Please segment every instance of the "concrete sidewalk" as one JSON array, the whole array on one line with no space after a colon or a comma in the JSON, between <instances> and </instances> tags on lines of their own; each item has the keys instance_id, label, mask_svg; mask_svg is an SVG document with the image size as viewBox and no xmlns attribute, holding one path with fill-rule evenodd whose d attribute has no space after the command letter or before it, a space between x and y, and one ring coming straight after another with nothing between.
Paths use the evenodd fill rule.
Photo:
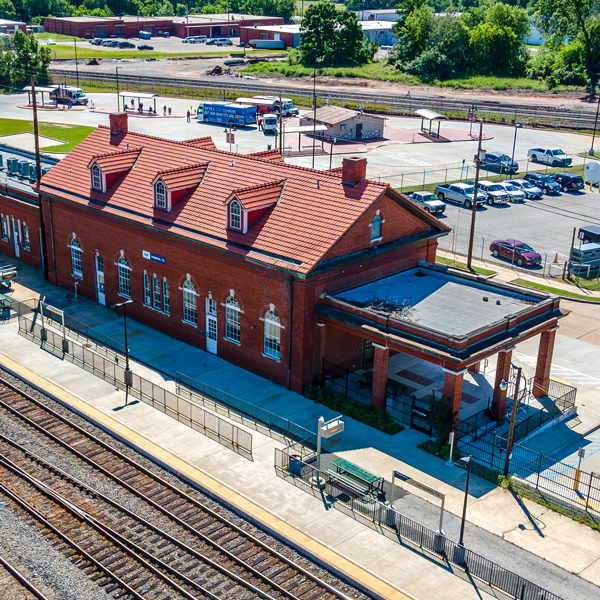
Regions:
<instances>
[{"instance_id":1,"label":"concrete sidewalk","mask_svg":"<svg viewBox=\"0 0 600 600\"><path fill-rule=\"evenodd\" d=\"M373 572L377 577L420 598L475 598L478 594L471 583L465 582L426 558L387 539L338 512L325 510L323 503L274 476L273 452L279 443L252 430L255 457L250 462L142 403L123 408L124 394L72 364L61 361L18 335L15 320L4 325L0 339L0 352L44 380L54 383L110 418L165 449L265 510L341 555ZM466 544L470 546L470 536L477 540L477 551L501 564L512 553L495 549L499 537L526 550L514 564L503 564L545 588L550 581L561 590L551 590L565 598L597 597L598 590L584 581L600 583L600 534L531 502L522 500L483 480L473 478L470 490ZM334 413L284 388L128 319L133 370L152 381L174 390L173 376L178 370L315 431L318 416L333 417ZM389 480L393 468L445 492L447 510L457 516L461 514L465 475L460 469L447 467L443 461L416 448L427 436L410 429L391 437L347 418L344 435L329 441L328 449ZM49 302L105 334L122 340L122 320L111 311L81 299L69 298L69 294L44 282L39 271L22 267L19 282L11 296L17 299L31 298L42 292ZM434 506L414 498L415 516L437 510ZM446 532L456 540L455 525ZM557 570L539 556L561 567Z\"/></svg>"}]
</instances>

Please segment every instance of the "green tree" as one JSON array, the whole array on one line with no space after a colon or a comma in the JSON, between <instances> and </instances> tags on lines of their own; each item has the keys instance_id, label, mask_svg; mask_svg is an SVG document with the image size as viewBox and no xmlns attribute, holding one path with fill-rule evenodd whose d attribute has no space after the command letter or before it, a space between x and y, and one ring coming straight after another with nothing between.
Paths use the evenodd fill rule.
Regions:
<instances>
[{"instance_id":1,"label":"green tree","mask_svg":"<svg viewBox=\"0 0 600 600\"><path fill-rule=\"evenodd\" d=\"M185 4L177 3L175 9L177 16L183 16L187 14L187 8Z\"/></svg>"},{"instance_id":2,"label":"green tree","mask_svg":"<svg viewBox=\"0 0 600 600\"><path fill-rule=\"evenodd\" d=\"M34 37L17 30L12 36L12 50L7 53L7 62L5 66L10 69L10 75L11 85L17 87L21 87L28 84L34 75L36 79L36 82L40 85L47 85L49 80L48 67L51 61L51 48L39 46L37 41Z\"/></svg>"},{"instance_id":3,"label":"green tree","mask_svg":"<svg viewBox=\"0 0 600 600\"><path fill-rule=\"evenodd\" d=\"M583 52L583 66L586 72L588 88L593 96L596 92L599 78L600 66L600 10L597 0L538 0L536 16L539 20L539 25L549 38L546 47L558 52L566 40L579 41Z\"/></svg>"},{"instance_id":4,"label":"green tree","mask_svg":"<svg viewBox=\"0 0 600 600\"><path fill-rule=\"evenodd\" d=\"M366 63L372 58L375 48L366 41L363 31L354 12L338 12L331 1L326 0L311 5L307 10L301 28L301 40L299 49L300 61L304 66L310 67L315 66L320 67L346 65Z\"/></svg>"},{"instance_id":5,"label":"green tree","mask_svg":"<svg viewBox=\"0 0 600 600\"><path fill-rule=\"evenodd\" d=\"M295 0L247 0L240 4L240 10L249 14L271 16L280 16L286 21L291 21L296 9Z\"/></svg>"},{"instance_id":6,"label":"green tree","mask_svg":"<svg viewBox=\"0 0 600 600\"><path fill-rule=\"evenodd\" d=\"M157 13L157 16L172 16L176 13L175 12L173 5L169 0L165 0L162 5L159 9Z\"/></svg>"},{"instance_id":7,"label":"green tree","mask_svg":"<svg viewBox=\"0 0 600 600\"><path fill-rule=\"evenodd\" d=\"M444 445L448 440L449 434L456 422L458 415L458 411L452 411L452 398L444 399L443 397L437 398L433 394L429 406L429 421L434 435L440 447Z\"/></svg>"},{"instance_id":8,"label":"green tree","mask_svg":"<svg viewBox=\"0 0 600 600\"><path fill-rule=\"evenodd\" d=\"M16 19L16 10L14 5L11 0L0 0L0 18L12 20Z\"/></svg>"}]
</instances>

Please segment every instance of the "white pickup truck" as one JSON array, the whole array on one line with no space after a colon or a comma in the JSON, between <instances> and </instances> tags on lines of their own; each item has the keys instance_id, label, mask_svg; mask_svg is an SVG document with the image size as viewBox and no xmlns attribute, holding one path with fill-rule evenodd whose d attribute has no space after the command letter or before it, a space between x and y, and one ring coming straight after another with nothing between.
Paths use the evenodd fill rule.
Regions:
<instances>
[{"instance_id":1,"label":"white pickup truck","mask_svg":"<svg viewBox=\"0 0 600 600\"><path fill-rule=\"evenodd\" d=\"M471 208L473 204L475 189L473 184L459 183L453 184L440 184L435 187L435 192L439 200L443 201L456 203L461 205L465 208ZM485 202L485 198L483 194L478 194L477 206L483 206Z\"/></svg>"},{"instance_id":2,"label":"white pickup truck","mask_svg":"<svg viewBox=\"0 0 600 600\"><path fill-rule=\"evenodd\" d=\"M528 158L533 162L537 162L547 164L553 167L566 167L571 165L573 159L565 154L560 148L535 148L528 151Z\"/></svg>"}]
</instances>

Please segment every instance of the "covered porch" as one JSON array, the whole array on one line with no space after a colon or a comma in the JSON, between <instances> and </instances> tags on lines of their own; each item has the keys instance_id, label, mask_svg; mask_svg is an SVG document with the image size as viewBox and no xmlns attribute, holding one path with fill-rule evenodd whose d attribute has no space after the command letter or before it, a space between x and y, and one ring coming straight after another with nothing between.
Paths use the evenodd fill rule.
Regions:
<instances>
[{"instance_id":1,"label":"covered porch","mask_svg":"<svg viewBox=\"0 0 600 600\"><path fill-rule=\"evenodd\" d=\"M450 400L461 421L485 411L490 419L499 423L505 419L509 389L502 389L501 382L512 380L511 365L516 343L540 335L540 345L535 372L529 390L532 399L546 397L550 383L550 369L558 319L567 314L558 307L561 298L426 263L420 263L419 267L334 294L322 294L317 307L324 375L335 381L334 364L345 364L339 348L360 346L360 360L351 352L345 367L356 390L368 395L371 408L390 411L411 411L411 426L423 427L432 395Z\"/></svg>"}]
</instances>

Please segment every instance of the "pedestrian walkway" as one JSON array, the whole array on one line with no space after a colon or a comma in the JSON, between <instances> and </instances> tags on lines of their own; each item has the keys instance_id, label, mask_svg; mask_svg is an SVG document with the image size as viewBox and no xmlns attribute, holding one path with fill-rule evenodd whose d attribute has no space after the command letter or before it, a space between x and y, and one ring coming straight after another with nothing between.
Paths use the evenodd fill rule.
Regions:
<instances>
[{"instance_id":1,"label":"pedestrian walkway","mask_svg":"<svg viewBox=\"0 0 600 600\"><path fill-rule=\"evenodd\" d=\"M112 426L128 428L136 443L152 443L218 484L214 494L235 493L241 507L259 506L262 522L275 529L281 524L301 531L307 552L327 548L329 563L343 564L348 575L360 567L373 583L379 581L422 599L476 598L481 596L472 584L408 548L386 538L337 511L326 510L327 505L275 476L272 453L283 444L252 430L254 455L251 462L141 402L124 407L124 394L86 371L60 359L19 336L15 320L3 325L0 342L1 362L28 372L40 382L50 381L59 393L77 398ZM550 590L564 598L593 598L599 590L585 581L600 584L600 534L531 502L522 500L484 480L472 477L465 538L467 548L472 544L487 558L515 571L546 589L550 583L561 589ZM317 417L333 418L336 414L282 387L128 319L128 327L133 371L174 391L174 376L177 370L316 431ZM411 429L391 437L347 418L344 434L329 440L325 448L390 481L392 468L445 492L447 510L457 517L461 514L466 473L416 448L427 436ZM90 323L96 330L123 342L123 320L112 312L43 282L40 272L23 266L11 296L18 300L45 295L48 303L57 305L82 322ZM415 516L435 509L417 489L413 495ZM525 550L510 564L502 564L509 553L501 539ZM456 540L456 522L449 516L448 536Z\"/></svg>"}]
</instances>

